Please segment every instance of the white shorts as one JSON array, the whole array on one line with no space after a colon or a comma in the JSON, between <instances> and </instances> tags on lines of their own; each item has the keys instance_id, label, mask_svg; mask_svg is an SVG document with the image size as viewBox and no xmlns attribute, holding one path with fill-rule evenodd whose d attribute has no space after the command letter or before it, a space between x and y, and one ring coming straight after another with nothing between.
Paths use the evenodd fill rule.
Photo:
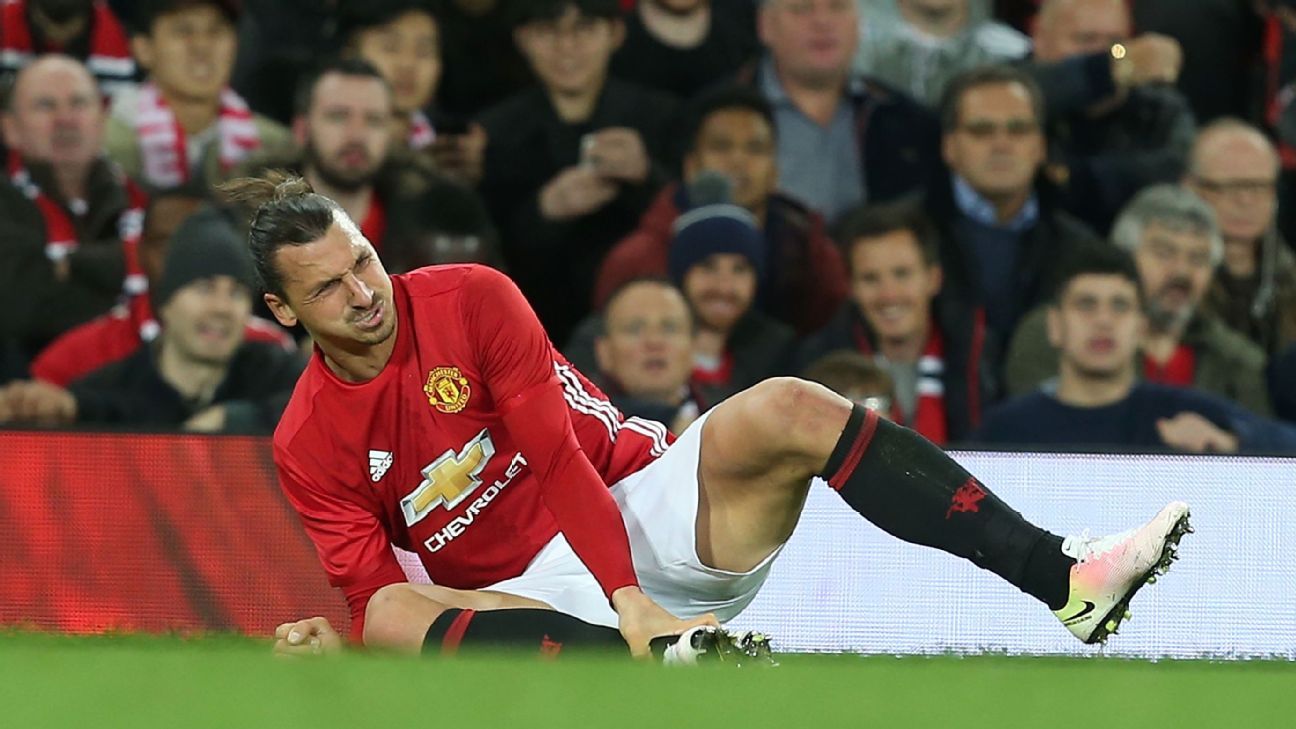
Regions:
<instances>
[{"instance_id":1,"label":"white shorts","mask_svg":"<svg viewBox=\"0 0 1296 729\"><path fill-rule=\"evenodd\" d=\"M749 572L733 573L704 566L697 555L695 530L699 496L698 470L702 426L708 416L702 415L655 462L610 487L621 510L630 541L634 564L642 589L670 613L685 619L710 612L723 622L733 618L749 605L766 579L781 546ZM616 627L617 617L596 580L572 550L564 536L560 533L538 553L523 574L482 589L532 598L592 624Z\"/></svg>"}]
</instances>

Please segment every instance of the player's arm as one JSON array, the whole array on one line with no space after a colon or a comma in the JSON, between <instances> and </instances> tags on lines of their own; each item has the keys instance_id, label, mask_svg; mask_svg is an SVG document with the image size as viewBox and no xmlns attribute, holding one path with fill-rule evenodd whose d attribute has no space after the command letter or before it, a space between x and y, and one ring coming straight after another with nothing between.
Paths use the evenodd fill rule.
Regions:
<instances>
[{"instance_id":1,"label":"player's arm","mask_svg":"<svg viewBox=\"0 0 1296 729\"><path fill-rule=\"evenodd\" d=\"M330 584L341 589L347 601L351 620L350 641L360 643L364 634L366 609L373 594L386 585L404 582L408 579L393 554L389 536L371 505L359 503L354 497L320 485L284 451L276 449L275 458L283 492L298 514L326 572Z\"/></svg>"},{"instance_id":2,"label":"player's arm","mask_svg":"<svg viewBox=\"0 0 1296 729\"><path fill-rule=\"evenodd\" d=\"M552 348L541 324L517 287L504 275L483 267L472 272L462 304L463 321L478 358L478 366L509 431L539 482L545 504L572 548L598 582L622 620L622 631L634 653L643 654L651 637L681 632L699 621L683 622L670 616L639 590L624 522L611 492L582 450L573 429L569 409L554 370Z\"/></svg>"}]
</instances>

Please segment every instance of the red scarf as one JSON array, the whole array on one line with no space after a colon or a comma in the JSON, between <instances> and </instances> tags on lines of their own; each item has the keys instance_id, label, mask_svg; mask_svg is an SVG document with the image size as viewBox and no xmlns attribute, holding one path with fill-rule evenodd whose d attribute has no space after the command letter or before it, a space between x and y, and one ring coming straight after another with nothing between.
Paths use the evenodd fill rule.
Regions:
<instances>
[{"instance_id":1,"label":"red scarf","mask_svg":"<svg viewBox=\"0 0 1296 729\"><path fill-rule=\"evenodd\" d=\"M421 111L416 111L411 114L408 143L411 150L420 150L432 144L436 137L435 131L428 117Z\"/></svg>"},{"instance_id":2,"label":"red scarf","mask_svg":"<svg viewBox=\"0 0 1296 729\"><path fill-rule=\"evenodd\" d=\"M925 348L918 361L917 398L912 419L907 422L898 402L893 402L890 417L895 422L910 427L938 445L943 445L948 442L948 424L944 398L944 374L945 368L943 336L933 322L930 328L930 334ZM857 321L854 328L854 336L857 348L863 355L876 356L873 347L862 324Z\"/></svg>"},{"instance_id":3,"label":"red scarf","mask_svg":"<svg viewBox=\"0 0 1296 729\"><path fill-rule=\"evenodd\" d=\"M188 158L186 135L162 95L153 83L147 83L140 88L134 123L143 163L143 179L147 184L160 188L173 188L185 184L190 178L191 162ZM243 99L228 87L221 92L219 117L217 121L220 166L227 173L262 145L252 112Z\"/></svg>"},{"instance_id":4,"label":"red scarf","mask_svg":"<svg viewBox=\"0 0 1296 729\"><path fill-rule=\"evenodd\" d=\"M128 38L121 24L106 4L100 0L93 4L89 43L89 54L85 61L88 70L106 86L133 82L136 71L136 65L130 52ZM16 71L24 66L40 53L61 50L50 48L37 49L28 22L26 0L0 0L0 52L0 68Z\"/></svg>"},{"instance_id":5,"label":"red scarf","mask_svg":"<svg viewBox=\"0 0 1296 729\"><path fill-rule=\"evenodd\" d=\"M52 261L61 260L75 251L80 245L72 212L45 194L32 179L19 154L11 150L8 155L7 166L10 182L38 208L44 221L46 233L45 254ZM118 216L117 227L118 237L122 241L126 272L123 288L126 297L140 298L147 290L147 281L139 262L138 249L147 197L140 188L124 175L119 175L127 195L127 208Z\"/></svg>"}]
</instances>

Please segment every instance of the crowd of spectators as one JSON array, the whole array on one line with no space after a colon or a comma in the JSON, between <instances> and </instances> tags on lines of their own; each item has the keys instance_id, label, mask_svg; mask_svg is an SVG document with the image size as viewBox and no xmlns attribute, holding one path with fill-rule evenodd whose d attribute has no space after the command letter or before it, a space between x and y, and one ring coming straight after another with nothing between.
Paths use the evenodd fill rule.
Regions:
<instances>
[{"instance_id":1,"label":"crowd of spectators","mask_svg":"<svg viewBox=\"0 0 1296 729\"><path fill-rule=\"evenodd\" d=\"M439 263L475 262L503 269L517 281L564 355L594 378L622 410L681 429L724 398L765 378L792 373L819 382L941 444L1296 453L1296 221L1296 10L1275 0L365 0L0 0L0 155L0 424L270 432L312 347L267 317L242 240L247 214L220 197L222 181L285 169L340 203L393 274Z\"/></svg>"}]
</instances>

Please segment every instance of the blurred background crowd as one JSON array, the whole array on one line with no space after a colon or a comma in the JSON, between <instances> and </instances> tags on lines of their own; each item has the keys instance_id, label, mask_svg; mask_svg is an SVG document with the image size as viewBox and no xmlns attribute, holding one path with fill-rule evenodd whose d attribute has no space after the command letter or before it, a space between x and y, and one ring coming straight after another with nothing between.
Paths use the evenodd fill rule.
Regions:
<instances>
[{"instance_id":1,"label":"blurred background crowd","mask_svg":"<svg viewBox=\"0 0 1296 729\"><path fill-rule=\"evenodd\" d=\"M247 214L221 202L216 184L274 168L295 171L349 212L392 273L432 264L472 262L498 267L516 279L564 355L598 382L623 410L681 428L722 399L769 376L796 374L819 382L947 446L1296 453L1296 150L1296 2L1286 0L47 0L0 0L0 424L269 433L311 351L299 332L282 330L263 307L243 241Z\"/></svg>"}]
</instances>

